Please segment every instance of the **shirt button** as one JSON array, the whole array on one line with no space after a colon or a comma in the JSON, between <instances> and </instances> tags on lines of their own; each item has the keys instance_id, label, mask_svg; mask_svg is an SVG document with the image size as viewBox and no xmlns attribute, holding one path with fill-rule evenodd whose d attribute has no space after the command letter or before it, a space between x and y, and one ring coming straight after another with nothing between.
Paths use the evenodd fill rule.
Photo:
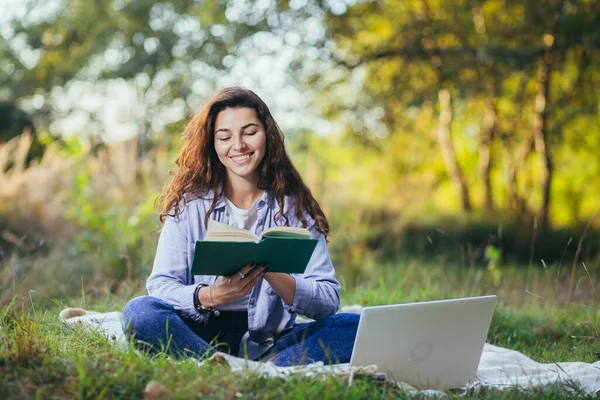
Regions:
<instances>
[{"instance_id":1,"label":"shirt button","mask_svg":"<svg viewBox=\"0 0 600 400\"><path fill-rule=\"evenodd\" d=\"M263 221L261 218L259 221L258 219L258 224L262 224L263 222Z\"/></svg>"},{"instance_id":2,"label":"shirt button","mask_svg":"<svg viewBox=\"0 0 600 400\"><path fill-rule=\"evenodd\" d=\"M259 207L263 207L265 204L266 203L262 200L260 200L258 204Z\"/></svg>"}]
</instances>

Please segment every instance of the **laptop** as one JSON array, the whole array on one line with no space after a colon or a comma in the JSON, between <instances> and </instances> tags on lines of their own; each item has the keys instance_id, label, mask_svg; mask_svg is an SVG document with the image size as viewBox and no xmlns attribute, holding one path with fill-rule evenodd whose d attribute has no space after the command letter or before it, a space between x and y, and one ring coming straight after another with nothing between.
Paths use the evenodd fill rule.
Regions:
<instances>
[{"instance_id":1,"label":"laptop","mask_svg":"<svg viewBox=\"0 0 600 400\"><path fill-rule=\"evenodd\" d=\"M365 307L362 312L350 363L351 371L356 367L375 365L391 379L399 383L407 383L419 389L432 389L443 390L462 387L469 383L475 377L497 300L496 295L391 305Z\"/></svg>"}]
</instances>

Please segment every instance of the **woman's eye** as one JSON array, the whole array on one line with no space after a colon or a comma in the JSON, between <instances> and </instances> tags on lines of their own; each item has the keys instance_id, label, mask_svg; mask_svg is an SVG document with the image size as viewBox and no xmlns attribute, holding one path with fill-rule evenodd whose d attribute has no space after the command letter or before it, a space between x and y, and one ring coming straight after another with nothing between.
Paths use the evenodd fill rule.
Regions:
<instances>
[{"instance_id":1,"label":"woman's eye","mask_svg":"<svg viewBox=\"0 0 600 400\"><path fill-rule=\"evenodd\" d=\"M258 132L248 132L244 134L251 136L252 136L256 134Z\"/></svg>"},{"instance_id":2,"label":"woman's eye","mask_svg":"<svg viewBox=\"0 0 600 400\"><path fill-rule=\"evenodd\" d=\"M230 139L230 137L222 137L218 140L222 141L226 141Z\"/></svg>"}]
</instances>

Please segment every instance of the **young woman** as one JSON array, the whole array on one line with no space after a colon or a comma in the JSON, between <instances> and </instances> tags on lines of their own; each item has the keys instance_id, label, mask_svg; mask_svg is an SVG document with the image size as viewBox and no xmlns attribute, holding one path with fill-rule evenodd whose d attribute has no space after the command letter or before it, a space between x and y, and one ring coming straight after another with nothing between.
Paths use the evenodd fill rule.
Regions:
<instances>
[{"instance_id":1,"label":"young woman","mask_svg":"<svg viewBox=\"0 0 600 400\"><path fill-rule=\"evenodd\" d=\"M279 365L296 365L319 361L327 363L349 362L360 316L353 314L337 314L340 288L327 248L328 222L324 214L292 163L284 147L284 137L265 103L252 91L237 87L219 91L190 122L185 131L185 143L176 161L178 166L171 181L161 193L162 211L159 218L163 224L152 272L147 281L149 295L133 299L126 306L124 312L124 327L129 336L151 351L166 351L171 354L201 357L220 351L254 360L270 360ZM244 265L234 276L191 276L190 271L195 242L204 238L209 218L245 229L258 234L271 226L282 225L308 228L318 243L304 274L269 273L268 265ZM295 323L297 313L316 320L309 323Z\"/></svg>"}]
</instances>

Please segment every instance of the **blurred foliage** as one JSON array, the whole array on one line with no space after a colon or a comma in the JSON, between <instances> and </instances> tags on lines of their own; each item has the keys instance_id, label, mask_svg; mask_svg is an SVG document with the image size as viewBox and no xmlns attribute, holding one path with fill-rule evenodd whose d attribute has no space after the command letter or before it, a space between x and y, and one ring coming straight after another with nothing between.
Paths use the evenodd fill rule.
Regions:
<instances>
[{"instance_id":1,"label":"blurred foliage","mask_svg":"<svg viewBox=\"0 0 600 400\"><path fill-rule=\"evenodd\" d=\"M436 176L439 180L437 209L510 213L512 217L530 224L537 218L540 226L579 224L590 216L596 207L600 188L600 166L594 150L600 147L600 137L594 133L600 128L598 92L600 76L592 66L600 60L600 3L591 1L566 1L558 0L517 2L493 0L481 1L375 1L357 2L342 9L328 9L324 23L328 30L322 42L328 45L328 55L309 63L304 58L299 61L310 85L319 87L315 99L330 118L346 120L348 132L363 146L370 145L394 154L395 160L381 161L382 179L390 176L385 185L395 184L395 177L402 174L402 179ZM411 165L406 160L419 159Z\"/></svg>"},{"instance_id":2,"label":"blurred foliage","mask_svg":"<svg viewBox=\"0 0 600 400\"><path fill-rule=\"evenodd\" d=\"M0 286L12 293L43 287L46 295L70 294L85 281L95 293L107 283L110 290L118 290L124 284L144 281L151 269L159 228L154 201L172 166L175 153L160 147L149 153L147 158L139 161L135 140L99 147L74 137L49 146L40 163L27 167L16 165L0 176L4 187L0 194ZM487 271L493 284L500 285L505 277L504 265L535 263L537 270L541 264L560 272L561 282L575 264L575 253L581 240L580 258L595 275L600 261L600 232L591 228L582 239L583 227L549 230L542 235L532 226L524 226L514 221L452 216L430 213L426 218L417 213L419 203L427 202L427 190L420 194L415 189L414 215L385 207L394 191L386 192L379 184L377 165L383 154L377 149L365 151L355 144L340 145L335 153L328 145L342 140L341 136L319 137L302 136L311 150L289 146L295 161L329 217L333 233L330 250L334 264L346 281L353 285L377 273L381 265L411 262L420 259L435 265ZM27 147L17 142L15 146L26 152ZM359 155L365 160L362 164L354 162ZM0 154L13 143L0 146ZM324 172L320 166L326 161L327 168ZM26 137L16 138L28 144Z\"/></svg>"},{"instance_id":3,"label":"blurred foliage","mask_svg":"<svg viewBox=\"0 0 600 400\"><path fill-rule=\"evenodd\" d=\"M92 3L81 0L54 2L44 15L35 12L46 2L27 1L25 16L1 27L0 39L0 263L8 260L20 277L29 270L40 272L45 263L29 264L9 254L26 257L42 250L66 254L81 266L74 273L117 281L147 277L153 255L158 226L153 201L173 166L186 118L205 96L214 91L218 77L235 67L242 48L249 64L265 53L277 59L278 52L293 49L297 57L289 74L311 97L311 110L342 126L338 133L318 136L319 127L286 133L288 148L306 181L330 219L333 235L330 248L336 265L351 279L365 278L383 262L418 256L435 263L485 267L496 283L502 281L506 263L568 265L579 259L592 268L599 266L598 200L600 196L600 134L600 73L594 66L600 62L600 2L587 0L336 1L260 2L251 0L207 1L178 0L169 2L100 0ZM131 117L138 130L137 140L109 144L76 137L57 140L45 134L53 121L70 113L59 104L72 85L83 82L90 91L101 92L104 84L118 81L134 88L139 106ZM32 148L32 133L45 148L33 162L27 152ZM168 115L165 125L154 124L161 113ZM31 133L15 136L35 125Z\"/></svg>"},{"instance_id":4,"label":"blurred foliage","mask_svg":"<svg viewBox=\"0 0 600 400\"><path fill-rule=\"evenodd\" d=\"M137 142L133 140L103 147L74 137L50 144L39 162L27 167L18 153L25 154L31 141L24 136L0 146L0 161L2 154L17 155L7 160L15 165L0 175L2 186L0 195L0 286L13 285L17 276L24 279L23 284L35 285L35 279L50 274L49 280L59 280L58 288L79 283L80 279L107 283L115 290L124 281L143 278L149 274L160 227L154 202L161 187L168 177L167 165L173 162L165 147L157 147L142 160L138 158ZM41 260L52 260L57 266L46 272L46 261L31 263L26 261L42 256ZM3 151L12 148L18 148L20 152L12 153ZM2 270L4 264L14 267ZM62 257L69 261L61 262Z\"/></svg>"},{"instance_id":5,"label":"blurred foliage","mask_svg":"<svg viewBox=\"0 0 600 400\"><path fill-rule=\"evenodd\" d=\"M252 1L200 2L189 0L158 2L151 0L122 1L118 0L102 0L91 3L85 0L68 0L47 5L43 0L32 0L23 4L25 17L10 21L0 35L0 92L0 98L27 110L41 127L47 129L54 116L66 113L58 104L57 98L74 82L86 82L93 83L89 90L102 90L102 83L127 81L134 86L142 109L137 117L139 146L142 153L150 149L152 136L159 134L153 127L153 121L160 112L168 112L174 108L183 116L189 114L197 107L199 98L205 97L215 90L215 82L221 71L231 66L234 53L243 40L256 33L275 28L276 12L267 5ZM46 12L42 15L37 11L45 7Z\"/></svg>"},{"instance_id":6,"label":"blurred foliage","mask_svg":"<svg viewBox=\"0 0 600 400\"><path fill-rule=\"evenodd\" d=\"M0 101L0 142L5 142L22 133L24 129L28 128L33 131L33 122L30 116L26 113L18 108L12 103L5 101Z\"/></svg>"},{"instance_id":7,"label":"blurred foliage","mask_svg":"<svg viewBox=\"0 0 600 400\"><path fill-rule=\"evenodd\" d=\"M114 190L103 185L98 187L96 171L90 168L88 157L78 140L74 137L66 147L66 153L76 160L74 166L77 171L68 194L70 200L66 205L65 216L66 222L75 222L81 229L73 238L73 248L75 252L96 253L107 278L121 280L127 278L132 279L150 272L151 255L147 253L142 245L146 241L154 242L148 235L157 230L158 225L153 200L157 194L139 193L126 197L124 193L116 193L121 201L117 201L113 196L103 196L98 193L105 189ZM129 184L123 183L119 190L128 190ZM136 182L133 186L139 190L143 186ZM136 168L131 164L129 168Z\"/></svg>"}]
</instances>

